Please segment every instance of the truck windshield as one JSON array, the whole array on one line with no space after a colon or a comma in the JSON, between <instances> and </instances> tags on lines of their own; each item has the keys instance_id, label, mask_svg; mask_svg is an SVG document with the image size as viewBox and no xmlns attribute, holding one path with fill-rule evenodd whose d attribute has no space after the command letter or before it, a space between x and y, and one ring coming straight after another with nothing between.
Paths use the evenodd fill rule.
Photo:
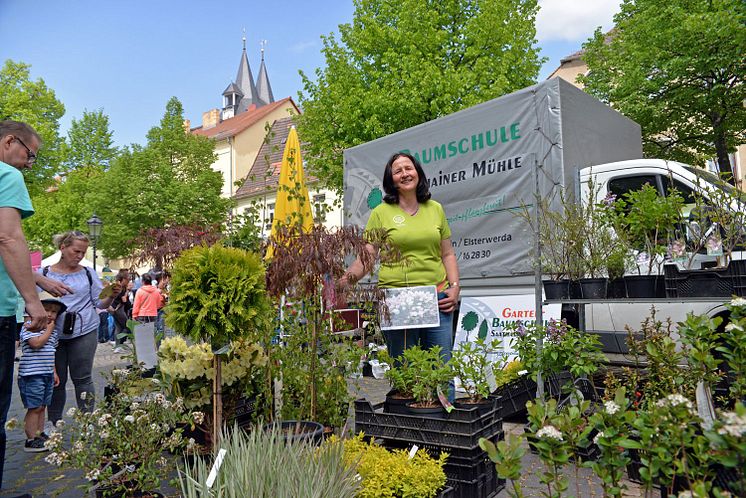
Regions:
<instances>
[{"instance_id":1,"label":"truck windshield","mask_svg":"<svg viewBox=\"0 0 746 498\"><path fill-rule=\"evenodd\" d=\"M724 191L729 195L734 195L734 187L716 175L704 169L682 164L685 169L704 181Z\"/></svg>"}]
</instances>

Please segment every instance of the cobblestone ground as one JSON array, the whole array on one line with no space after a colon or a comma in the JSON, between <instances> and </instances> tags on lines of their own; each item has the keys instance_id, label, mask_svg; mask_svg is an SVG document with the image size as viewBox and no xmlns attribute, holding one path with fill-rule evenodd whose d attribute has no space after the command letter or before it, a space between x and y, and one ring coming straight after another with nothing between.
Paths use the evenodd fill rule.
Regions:
<instances>
[{"instance_id":1,"label":"cobblestone ground","mask_svg":"<svg viewBox=\"0 0 746 498\"><path fill-rule=\"evenodd\" d=\"M45 453L37 454L23 452L24 435L21 428L8 432L8 442L5 466L4 487L0 492L0 498L14 497L26 492L35 498L57 497L62 498L79 498L85 496L83 489L84 480L81 473L76 471L63 470L46 463L44 459ZM114 354L109 343L99 344L94 363L94 379L96 383L97 396L102 396L105 379L102 374L127 364L120 354ZM350 390L358 396L366 398L375 403L382 402L390 387L386 381L366 377L355 382L350 382ZM539 473L543 471L543 466L539 458L527 451L523 464L524 471L521 481L526 496L540 496L541 490L538 480ZM578 480L571 474L569 496L588 497L602 497L601 488L598 481L588 469L581 469ZM24 411L15 385L9 417L17 417L19 421L23 419ZM504 428L506 434L516 434L522 431L525 420L505 421ZM179 497L178 489L165 482L161 487L160 491L169 497ZM629 488L626 496L631 497L643 496L637 484L627 483ZM68 408L73 397L72 385L69 380L68 391ZM354 421L352 416L348 422L350 431L354 426ZM504 498L509 495L504 490L496 498Z\"/></svg>"}]
</instances>

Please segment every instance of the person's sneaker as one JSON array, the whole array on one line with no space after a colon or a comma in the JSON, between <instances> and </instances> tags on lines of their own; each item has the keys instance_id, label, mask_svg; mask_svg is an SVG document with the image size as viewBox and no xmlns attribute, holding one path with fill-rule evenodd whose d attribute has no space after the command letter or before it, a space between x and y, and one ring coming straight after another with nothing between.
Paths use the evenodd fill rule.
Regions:
<instances>
[{"instance_id":1,"label":"person's sneaker","mask_svg":"<svg viewBox=\"0 0 746 498\"><path fill-rule=\"evenodd\" d=\"M26 452L33 453L49 451L45 446L43 438L37 437L30 440L27 439L24 446L24 451Z\"/></svg>"},{"instance_id":2,"label":"person's sneaker","mask_svg":"<svg viewBox=\"0 0 746 498\"><path fill-rule=\"evenodd\" d=\"M43 439L41 440L46 441L49 439L49 435L45 432L44 431L39 434L38 438Z\"/></svg>"},{"instance_id":3,"label":"person's sneaker","mask_svg":"<svg viewBox=\"0 0 746 498\"><path fill-rule=\"evenodd\" d=\"M48 437L47 435L55 430L55 427L53 423L49 420L47 420L44 425L44 429L42 433L42 435Z\"/></svg>"},{"instance_id":4,"label":"person's sneaker","mask_svg":"<svg viewBox=\"0 0 746 498\"><path fill-rule=\"evenodd\" d=\"M115 347L113 350L113 353L122 353L124 352L123 348L119 347Z\"/></svg>"},{"instance_id":5,"label":"person's sneaker","mask_svg":"<svg viewBox=\"0 0 746 498\"><path fill-rule=\"evenodd\" d=\"M112 346L116 346L116 341L114 340L110 341L109 340L109 344Z\"/></svg>"}]
</instances>

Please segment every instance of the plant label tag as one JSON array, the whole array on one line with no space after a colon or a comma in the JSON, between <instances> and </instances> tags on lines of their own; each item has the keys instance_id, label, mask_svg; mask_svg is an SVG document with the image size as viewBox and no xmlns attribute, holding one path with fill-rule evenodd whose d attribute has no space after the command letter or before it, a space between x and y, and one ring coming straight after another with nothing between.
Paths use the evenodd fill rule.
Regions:
<instances>
[{"instance_id":1,"label":"plant label tag","mask_svg":"<svg viewBox=\"0 0 746 498\"><path fill-rule=\"evenodd\" d=\"M492 393L497 390L497 383L494 372L493 364L488 364L486 367L486 381L488 385L489 391Z\"/></svg>"},{"instance_id":2,"label":"plant label tag","mask_svg":"<svg viewBox=\"0 0 746 498\"><path fill-rule=\"evenodd\" d=\"M438 398L441 404L445 409L447 413L450 413L454 408L445 395L442 391L442 389L438 385L437 392Z\"/></svg>"},{"instance_id":3,"label":"plant label tag","mask_svg":"<svg viewBox=\"0 0 746 498\"><path fill-rule=\"evenodd\" d=\"M723 248L721 240L717 236L713 235L708 238L706 242L707 256L723 256Z\"/></svg>"},{"instance_id":4,"label":"plant label tag","mask_svg":"<svg viewBox=\"0 0 746 498\"><path fill-rule=\"evenodd\" d=\"M408 458L411 459L413 458L418 450L418 445L413 445L409 452L409 454Z\"/></svg>"},{"instance_id":5,"label":"plant label tag","mask_svg":"<svg viewBox=\"0 0 746 498\"><path fill-rule=\"evenodd\" d=\"M208 488L212 487L217 477L217 473L220 467L227 452L227 450L222 447L219 451L217 456L208 476L205 484Z\"/></svg>"}]
</instances>

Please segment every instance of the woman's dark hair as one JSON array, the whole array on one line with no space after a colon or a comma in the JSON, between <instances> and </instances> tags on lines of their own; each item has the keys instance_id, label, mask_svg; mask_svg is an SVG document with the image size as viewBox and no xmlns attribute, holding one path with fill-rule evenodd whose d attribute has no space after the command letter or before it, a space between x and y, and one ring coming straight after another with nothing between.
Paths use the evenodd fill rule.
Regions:
<instances>
[{"instance_id":1,"label":"woman's dark hair","mask_svg":"<svg viewBox=\"0 0 746 498\"><path fill-rule=\"evenodd\" d=\"M392 204L397 204L399 200L399 195L394 183L392 169L393 164L399 157L407 157L412 161L418 176L418 182L416 190L416 195L418 203L423 203L430 199L431 197L427 180L425 173L418 160L411 154L403 152L397 152L391 156L385 167L383 178L383 186L385 193L383 200L387 203Z\"/></svg>"},{"instance_id":2,"label":"woman's dark hair","mask_svg":"<svg viewBox=\"0 0 746 498\"><path fill-rule=\"evenodd\" d=\"M141 276L142 284L147 285L151 285L152 283L153 278L151 274L147 273L146 273Z\"/></svg>"}]
</instances>

